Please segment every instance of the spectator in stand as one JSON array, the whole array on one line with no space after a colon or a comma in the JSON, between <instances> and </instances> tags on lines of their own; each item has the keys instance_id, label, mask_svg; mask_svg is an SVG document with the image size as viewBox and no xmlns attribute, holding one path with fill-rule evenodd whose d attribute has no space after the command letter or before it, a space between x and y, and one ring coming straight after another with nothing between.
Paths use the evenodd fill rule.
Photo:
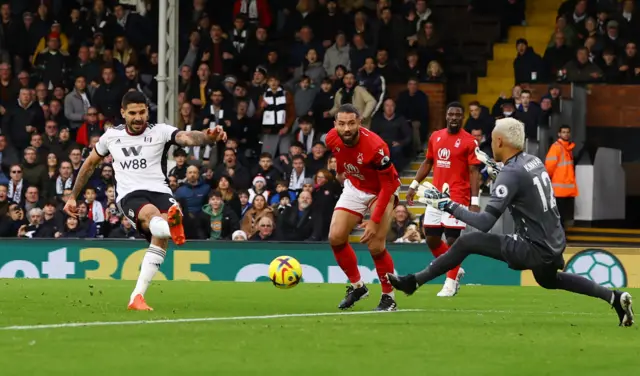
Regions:
<instances>
[{"instance_id":1,"label":"spectator in stand","mask_svg":"<svg viewBox=\"0 0 640 376\"><path fill-rule=\"evenodd\" d=\"M299 129L294 133L294 137L295 141L300 142L304 146L302 151L306 154L311 153L313 147L316 142L320 140L322 134L318 132L314 129L314 122L312 117L306 115L300 117L298 121Z\"/></svg>"},{"instance_id":2,"label":"spectator in stand","mask_svg":"<svg viewBox=\"0 0 640 376\"><path fill-rule=\"evenodd\" d=\"M375 108L371 116L373 117L378 111L384 100L387 96L387 91L385 78L377 71L375 61L373 57L368 57L366 60L363 68L358 75L358 85L364 88L373 96L377 103Z\"/></svg>"},{"instance_id":3,"label":"spectator in stand","mask_svg":"<svg viewBox=\"0 0 640 376\"><path fill-rule=\"evenodd\" d=\"M528 45L528 41L523 38L519 38L516 43L517 55L513 62L515 81L516 84L542 81L543 83L546 79L545 74L544 63L541 57Z\"/></svg>"},{"instance_id":4,"label":"spectator in stand","mask_svg":"<svg viewBox=\"0 0 640 376\"><path fill-rule=\"evenodd\" d=\"M97 199L96 191L94 187L88 186L85 190L84 196L87 207L87 217L95 223L96 227L96 234L100 236L104 235L102 231L102 227L105 221L105 212L103 207L101 203Z\"/></svg>"},{"instance_id":5,"label":"spectator in stand","mask_svg":"<svg viewBox=\"0 0 640 376\"><path fill-rule=\"evenodd\" d=\"M184 149L180 148L176 148L173 153L173 157L176 164L169 172L169 176L175 176L177 180L178 184L182 184L186 180L187 170L188 166L186 162L187 158L187 154Z\"/></svg>"},{"instance_id":6,"label":"spectator in stand","mask_svg":"<svg viewBox=\"0 0 640 376\"><path fill-rule=\"evenodd\" d=\"M67 94L64 101L64 115L69 121L69 127L75 131L81 126L84 120L90 120L85 116L91 108L91 102L89 93L86 90L86 78L83 76L76 76L74 86L74 90Z\"/></svg>"},{"instance_id":7,"label":"spectator in stand","mask_svg":"<svg viewBox=\"0 0 640 376\"><path fill-rule=\"evenodd\" d=\"M272 23L272 15L269 6L269 2L266 0L236 0L234 4L233 13L233 17L237 17L240 14L244 15L251 25L265 28L269 28Z\"/></svg>"},{"instance_id":8,"label":"spectator in stand","mask_svg":"<svg viewBox=\"0 0 640 376\"><path fill-rule=\"evenodd\" d=\"M446 80L443 69L439 62L433 59L428 65L426 70L425 81L428 82L445 82Z\"/></svg>"},{"instance_id":9,"label":"spectator in stand","mask_svg":"<svg viewBox=\"0 0 640 376\"><path fill-rule=\"evenodd\" d=\"M248 191L244 190L243 190L238 193L238 195L240 203L240 211L239 218L241 219L243 218L245 213L251 208L251 204L249 200L249 195Z\"/></svg>"},{"instance_id":10,"label":"spectator in stand","mask_svg":"<svg viewBox=\"0 0 640 376\"><path fill-rule=\"evenodd\" d=\"M325 78L320 86L320 90L316 92L312 106L311 111L307 114L314 117L314 125L313 129L320 135L325 134L333 127L333 120L329 114L328 111L333 108L335 94L332 87L332 82L330 78Z\"/></svg>"},{"instance_id":11,"label":"spectator in stand","mask_svg":"<svg viewBox=\"0 0 640 376\"><path fill-rule=\"evenodd\" d=\"M271 192L268 189L266 185L267 183L265 178L261 175L258 175L253 178L253 187L248 190L249 194L248 201L252 202L256 195L262 195L265 199L268 203Z\"/></svg>"},{"instance_id":12,"label":"spectator in stand","mask_svg":"<svg viewBox=\"0 0 640 376\"><path fill-rule=\"evenodd\" d=\"M86 113L83 117L85 121L77 130L76 143L83 146L88 146L90 138L94 136L100 136L104 131L104 121L99 119L99 115L98 111L96 107L88 107Z\"/></svg>"},{"instance_id":13,"label":"spectator in stand","mask_svg":"<svg viewBox=\"0 0 640 376\"><path fill-rule=\"evenodd\" d=\"M8 108L2 120L2 134L6 135L10 144L20 153L29 145L31 133L42 133L44 130L44 115L39 105L33 102L29 89L21 89L19 93L19 97L15 104Z\"/></svg>"},{"instance_id":14,"label":"spectator in stand","mask_svg":"<svg viewBox=\"0 0 640 376\"><path fill-rule=\"evenodd\" d=\"M293 96L294 100L295 113L296 119L307 115L312 109L313 103L316 95L318 91L318 89L312 86L310 78L304 75L299 82L296 88L294 88L295 92Z\"/></svg>"},{"instance_id":15,"label":"spectator in stand","mask_svg":"<svg viewBox=\"0 0 640 376\"><path fill-rule=\"evenodd\" d=\"M621 67L617 59L614 51L610 49L605 49L602 55L602 59L598 60L598 67L602 70L603 74L604 82L611 84L620 84L624 81L623 78L623 74L624 72L620 70Z\"/></svg>"},{"instance_id":16,"label":"spectator in stand","mask_svg":"<svg viewBox=\"0 0 640 376\"><path fill-rule=\"evenodd\" d=\"M603 37L603 42L604 48L610 48L614 50L619 54L622 54L626 43L626 41L620 38L619 31L619 23L615 20L611 20L607 22L606 34Z\"/></svg>"},{"instance_id":17,"label":"spectator in stand","mask_svg":"<svg viewBox=\"0 0 640 376\"><path fill-rule=\"evenodd\" d=\"M66 218L65 225L60 237L67 238L87 238L87 233L86 229L80 227L79 219L71 216Z\"/></svg>"},{"instance_id":18,"label":"spectator in stand","mask_svg":"<svg viewBox=\"0 0 640 376\"><path fill-rule=\"evenodd\" d=\"M34 238L39 233L40 233L42 217L42 209L38 208L33 208L28 211L28 224L23 225L19 228L18 233L18 237Z\"/></svg>"},{"instance_id":19,"label":"spectator in stand","mask_svg":"<svg viewBox=\"0 0 640 376\"><path fill-rule=\"evenodd\" d=\"M344 70L350 71L359 72L364 66L366 59L375 56L375 51L366 44L363 35L359 34L355 34L353 37L353 42L350 48L349 53L350 69L346 69L346 65ZM336 66L336 70L337 69L340 65Z\"/></svg>"},{"instance_id":20,"label":"spectator in stand","mask_svg":"<svg viewBox=\"0 0 640 376\"><path fill-rule=\"evenodd\" d=\"M53 32L48 35L47 48L38 53L36 50L35 57L34 67L40 80L46 84L50 88L55 85L64 85L70 67L68 63L68 51L61 47L60 34L56 32Z\"/></svg>"},{"instance_id":21,"label":"spectator in stand","mask_svg":"<svg viewBox=\"0 0 640 376\"><path fill-rule=\"evenodd\" d=\"M24 198L24 202L22 202L22 206L24 209L27 214L31 209L35 208L39 208L43 206L43 201L40 192L39 187L31 185L27 187Z\"/></svg>"},{"instance_id":22,"label":"spectator in stand","mask_svg":"<svg viewBox=\"0 0 640 376\"><path fill-rule=\"evenodd\" d=\"M11 145L7 143L7 138L5 134L0 134L0 172L4 172L5 175L10 176L10 167L15 164L19 163L18 155L15 150Z\"/></svg>"},{"instance_id":23,"label":"spectator in stand","mask_svg":"<svg viewBox=\"0 0 640 376\"><path fill-rule=\"evenodd\" d=\"M396 115L396 107L393 99L387 99L384 103L384 107L383 112L374 117L372 124L371 130L379 135L387 144L389 148L392 162L398 171L402 171L406 163L405 151L411 144L412 130L410 125L406 119L400 115Z\"/></svg>"},{"instance_id":24,"label":"spectator in stand","mask_svg":"<svg viewBox=\"0 0 640 376\"><path fill-rule=\"evenodd\" d=\"M199 64L197 71L197 76L198 80L190 85L190 89L187 94L187 98L195 107L199 111L206 107L213 91L217 86L215 82L211 77L211 72L208 64L203 62Z\"/></svg>"},{"instance_id":25,"label":"spectator in stand","mask_svg":"<svg viewBox=\"0 0 640 376\"><path fill-rule=\"evenodd\" d=\"M442 59L442 55L444 51L442 42L437 33L434 23L429 21L423 23L421 30L417 33L417 41L416 46L418 50L419 60L423 62L429 62Z\"/></svg>"},{"instance_id":26,"label":"spectator in stand","mask_svg":"<svg viewBox=\"0 0 640 376\"><path fill-rule=\"evenodd\" d=\"M625 83L636 83L640 82L640 56L638 56L637 51L636 43L630 42L626 44L624 54L621 61L620 71L624 73L625 79Z\"/></svg>"},{"instance_id":27,"label":"spectator in stand","mask_svg":"<svg viewBox=\"0 0 640 376\"><path fill-rule=\"evenodd\" d=\"M321 229L317 222L317 218L312 215L313 208L312 207L313 201L311 193L305 191L300 194L292 206L288 207L278 216L276 238L281 241L307 241L311 238L320 238L319 230Z\"/></svg>"},{"instance_id":28,"label":"spectator in stand","mask_svg":"<svg viewBox=\"0 0 640 376\"><path fill-rule=\"evenodd\" d=\"M232 209L240 216L241 210L241 206L239 197L235 190L232 178L228 176L224 175L218 179L217 191L221 192L224 203Z\"/></svg>"},{"instance_id":29,"label":"spectator in stand","mask_svg":"<svg viewBox=\"0 0 640 376\"><path fill-rule=\"evenodd\" d=\"M319 39L323 41L323 46L328 49L339 33L345 31L345 25L348 25L349 21L347 15L340 9L338 9L338 0L328 0L325 5L325 9L320 11L320 18L319 25L323 25L317 30ZM318 3L322 6L322 1ZM327 72L332 72L332 70L327 70Z\"/></svg>"},{"instance_id":30,"label":"spectator in stand","mask_svg":"<svg viewBox=\"0 0 640 376\"><path fill-rule=\"evenodd\" d=\"M496 117L502 115L503 111L503 104L507 102L511 103L512 106L520 104L520 98L522 91L522 87L517 83L512 89L511 93L511 97L507 98L505 93L501 93L499 98L493 106L491 112L491 116Z\"/></svg>"},{"instance_id":31,"label":"spectator in stand","mask_svg":"<svg viewBox=\"0 0 640 376\"><path fill-rule=\"evenodd\" d=\"M273 222L274 218L274 213L272 208L267 205L265 198L261 195L256 195L253 200L251 208L246 212L243 218L241 225L241 229L251 237L259 230L258 225L259 222L262 217L269 217Z\"/></svg>"},{"instance_id":32,"label":"spectator in stand","mask_svg":"<svg viewBox=\"0 0 640 376\"><path fill-rule=\"evenodd\" d=\"M528 90L523 90L521 94L521 103L515 107L518 112L518 119L524 123L525 127L525 137L531 140L537 140L537 130L541 115L541 111L539 105L531 100L531 92Z\"/></svg>"},{"instance_id":33,"label":"spectator in stand","mask_svg":"<svg viewBox=\"0 0 640 376\"><path fill-rule=\"evenodd\" d=\"M639 37L640 33L640 22L638 14L636 10L636 3L632 0L624 0L619 18L621 32L621 36L636 43L640 41Z\"/></svg>"},{"instance_id":34,"label":"spectator in stand","mask_svg":"<svg viewBox=\"0 0 640 376\"><path fill-rule=\"evenodd\" d=\"M421 66L418 54L415 50L411 50L407 52L405 60L399 64L398 76L392 81L398 83L403 82L407 82L411 78L417 78L421 80L425 78L425 66Z\"/></svg>"},{"instance_id":35,"label":"spectator in stand","mask_svg":"<svg viewBox=\"0 0 640 376\"><path fill-rule=\"evenodd\" d=\"M23 178L23 171L22 167L18 164L10 165L10 178L8 184L7 183L8 188L7 195L10 201L19 204L24 201L24 196L27 186L27 184Z\"/></svg>"},{"instance_id":36,"label":"spectator in stand","mask_svg":"<svg viewBox=\"0 0 640 376\"><path fill-rule=\"evenodd\" d=\"M187 175L186 180L183 185L180 186L176 192L175 198L183 203L182 207L187 213L196 215L200 212L208 197L211 187L208 185L201 179L199 169L195 166L189 166L187 169Z\"/></svg>"},{"instance_id":37,"label":"spectator in stand","mask_svg":"<svg viewBox=\"0 0 640 376\"><path fill-rule=\"evenodd\" d=\"M389 231L387 234L386 240L389 242L394 242L404 234L407 228L413 221L412 215L409 211L407 205L401 204L395 207Z\"/></svg>"},{"instance_id":38,"label":"spectator in stand","mask_svg":"<svg viewBox=\"0 0 640 376\"><path fill-rule=\"evenodd\" d=\"M93 96L93 105L97 108L99 113L103 115L105 119L107 119L113 122L118 122L120 118L120 103L121 99L124 94L124 89L116 80L114 68L110 66L104 66L102 69L102 82L96 90Z\"/></svg>"},{"instance_id":39,"label":"spectator in stand","mask_svg":"<svg viewBox=\"0 0 640 376\"><path fill-rule=\"evenodd\" d=\"M259 163L253 171L252 176L260 175L264 177L266 182L266 188L270 191L275 191L276 182L282 178L282 172L275 168L273 164L273 158L271 154L267 153L262 153L259 158Z\"/></svg>"},{"instance_id":40,"label":"spectator in stand","mask_svg":"<svg viewBox=\"0 0 640 376\"><path fill-rule=\"evenodd\" d=\"M390 61L388 51L384 49L378 49L376 56L376 67L378 72L384 77L386 81L392 83L399 75L395 61Z\"/></svg>"},{"instance_id":41,"label":"spectator in stand","mask_svg":"<svg viewBox=\"0 0 640 376\"><path fill-rule=\"evenodd\" d=\"M481 105L478 101L474 101L469 104L469 116L464 126L465 130L470 133L474 130L478 129L482 130L482 134L489 135L489 142L490 140L490 136L492 132L495 125L495 119L490 115L489 111L486 107Z\"/></svg>"},{"instance_id":42,"label":"spectator in stand","mask_svg":"<svg viewBox=\"0 0 640 376\"><path fill-rule=\"evenodd\" d=\"M300 155L295 155L292 160L292 168L290 173L288 177L289 183L289 191L295 192L297 194L302 190L305 178L311 175L306 172L305 162L305 158Z\"/></svg>"},{"instance_id":43,"label":"spectator in stand","mask_svg":"<svg viewBox=\"0 0 640 376\"><path fill-rule=\"evenodd\" d=\"M17 97L17 93L19 89L18 85L15 79L12 78L11 69L11 65L7 63L0 63L0 103L5 104L12 102ZM0 114L4 114L6 112L6 108L3 106L1 106Z\"/></svg>"},{"instance_id":44,"label":"spectator in stand","mask_svg":"<svg viewBox=\"0 0 640 376\"><path fill-rule=\"evenodd\" d=\"M561 70L567 63L573 59L574 54L573 49L567 46L565 42L565 35L561 32L556 32L554 45L546 49L543 59L546 67L548 71L546 76L552 78L558 76L558 70Z\"/></svg>"},{"instance_id":45,"label":"spectator in stand","mask_svg":"<svg viewBox=\"0 0 640 376\"><path fill-rule=\"evenodd\" d=\"M309 79L312 88L316 88L319 87L322 81L326 76L326 72L322 62L319 58L318 52L314 49L310 48L305 55L305 59L300 66L295 68L292 79L289 81L288 86L293 87L296 85L305 77Z\"/></svg>"},{"instance_id":46,"label":"spectator in stand","mask_svg":"<svg viewBox=\"0 0 640 376\"><path fill-rule=\"evenodd\" d=\"M422 151L422 146L426 141L429 129L429 97L422 91L418 89L418 78L410 78L407 83L407 89L400 92L397 98L397 104L396 113L411 122L413 133L412 131L413 148L416 153Z\"/></svg>"},{"instance_id":47,"label":"spectator in stand","mask_svg":"<svg viewBox=\"0 0 640 376\"><path fill-rule=\"evenodd\" d=\"M276 240L274 221L275 220L271 217L266 216L259 218L258 222L256 226L257 230L253 235L249 237L249 240L254 241L271 241Z\"/></svg>"},{"instance_id":48,"label":"spectator in stand","mask_svg":"<svg viewBox=\"0 0 640 376\"><path fill-rule=\"evenodd\" d=\"M119 226L112 229L107 238L120 239L141 239L142 237L132 225L131 221L125 216L122 216L121 222L120 222Z\"/></svg>"},{"instance_id":49,"label":"spectator in stand","mask_svg":"<svg viewBox=\"0 0 640 376\"><path fill-rule=\"evenodd\" d=\"M232 234L240 229L240 219L233 209L226 206L219 191L212 191L207 204L203 206L199 216L199 226L204 236L202 238L214 240L232 240Z\"/></svg>"},{"instance_id":50,"label":"spectator in stand","mask_svg":"<svg viewBox=\"0 0 640 376\"><path fill-rule=\"evenodd\" d=\"M350 70L350 46L347 42L345 33L341 31L338 31L335 37L335 42L332 46L328 48L324 56L323 66L325 71L333 76L333 74L338 66L344 66L348 70Z\"/></svg>"},{"instance_id":51,"label":"spectator in stand","mask_svg":"<svg viewBox=\"0 0 640 376\"><path fill-rule=\"evenodd\" d=\"M88 206L86 202L80 201L78 204L78 228L80 232L85 234L84 237L91 238L96 238L98 234L98 228L96 224L92 219L88 217Z\"/></svg>"},{"instance_id":52,"label":"spectator in stand","mask_svg":"<svg viewBox=\"0 0 640 376\"><path fill-rule=\"evenodd\" d=\"M24 160L22 164L23 177L27 185L33 185L42 190L45 185L46 177L47 173L47 169L46 165L38 163L37 158L37 150L33 147L30 146L25 149L24 154Z\"/></svg>"},{"instance_id":53,"label":"spectator in stand","mask_svg":"<svg viewBox=\"0 0 640 376\"><path fill-rule=\"evenodd\" d=\"M271 41L269 41L269 35L267 29L259 26L249 37L246 44L239 57L242 74L243 78L249 78L259 65L265 64L267 62L266 58L270 50L273 46Z\"/></svg>"},{"instance_id":54,"label":"spectator in stand","mask_svg":"<svg viewBox=\"0 0 640 376\"><path fill-rule=\"evenodd\" d=\"M45 203L43 208L42 227L40 232L37 237L55 238L59 237L64 228L64 216L62 212L56 210L56 200L50 200Z\"/></svg>"},{"instance_id":55,"label":"spectator in stand","mask_svg":"<svg viewBox=\"0 0 640 376\"><path fill-rule=\"evenodd\" d=\"M570 225L573 219L575 199L578 195L578 190L575 177L573 151L575 147L575 143L571 142L571 127L564 125L559 128L558 139L550 148L545 161L545 166L551 177L551 181L559 210L563 226Z\"/></svg>"},{"instance_id":56,"label":"spectator in stand","mask_svg":"<svg viewBox=\"0 0 640 376\"><path fill-rule=\"evenodd\" d=\"M288 188L290 184L284 180L279 180L276 184L275 194L272 194L269 203L270 206L277 205L281 201L283 197L287 197L291 201L295 200L296 194L295 192L290 192Z\"/></svg>"},{"instance_id":57,"label":"spectator in stand","mask_svg":"<svg viewBox=\"0 0 640 376\"><path fill-rule=\"evenodd\" d=\"M571 61L564 66L565 75L568 82L591 82L600 80L602 77L602 72L598 66L588 60L588 56L589 50L585 47L578 47L576 54L576 59Z\"/></svg>"},{"instance_id":58,"label":"spectator in stand","mask_svg":"<svg viewBox=\"0 0 640 376\"><path fill-rule=\"evenodd\" d=\"M273 155L284 154L289 147L291 142L290 131L295 120L295 108L293 96L280 85L280 79L275 75L269 75L268 82L268 88L258 100L259 108L256 115L262 118L263 135L262 140L263 145L262 152L268 152Z\"/></svg>"},{"instance_id":59,"label":"spectator in stand","mask_svg":"<svg viewBox=\"0 0 640 376\"><path fill-rule=\"evenodd\" d=\"M210 71L214 76L223 76L228 72L232 72L235 62L235 57L237 53L233 45L229 40L224 38L222 27L218 24L213 24L210 28L210 40L206 43L202 43L202 62L205 62L209 65Z\"/></svg>"},{"instance_id":60,"label":"spectator in stand","mask_svg":"<svg viewBox=\"0 0 640 376\"><path fill-rule=\"evenodd\" d=\"M338 66L337 66L335 71L333 75L334 79L332 79L332 86L334 93L338 91L340 89L344 87L344 78L347 72L348 72L346 68L346 67L340 65Z\"/></svg>"},{"instance_id":61,"label":"spectator in stand","mask_svg":"<svg viewBox=\"0 0 640 376\"><path fill-rule=\"evenodd\" d=\"M14 202L10 202L6 215L0 219L0 237L16 237L20 228L27 223L25 218L24 211L18 204Z\"/></svg>"},{"instance_id":62,"label":"spectator in stand","mask_svg":"<svg viewBox=\"0 0 640 376\"><path fill-rule=\"evenodd\" d=\"M313 145L311 155L306 158L305 165L305 175L314 176L319 170L325 168L329 154L325 145L322 141L316 141Z\"/></svg>"},{"instance_id":63,"label":"spectator in stand","mask_svg":"<svg viewBox=\"0 0 640 376\"><path fill-rule=\"evenodd\" d=\"M341 105L349 103L354 105L360 112L363 124L366 128L370 128L371 124L371 118L375 110L377 103L375 98L363 87L357 85L354 73L348 72L343 79L344 87L337 91L334 100L334 106L328 113L331 117L335 116Z\"/></svg>"},{"instance_id":64,"label":"spectator in stand","mask_svg":"<svg viewBox=\"0 0 640 376\"><path fill-rule=\"evenodd\" d=\"M251 187L251 176L249 170L238 162L235 150L228 148L224 150L223 163L216 168L215 175L218 179L224 175L229 175L229 170L234 171L232 176L235 182L235 186L239 189L247 189Z\"/></svg>"}]
</instances>

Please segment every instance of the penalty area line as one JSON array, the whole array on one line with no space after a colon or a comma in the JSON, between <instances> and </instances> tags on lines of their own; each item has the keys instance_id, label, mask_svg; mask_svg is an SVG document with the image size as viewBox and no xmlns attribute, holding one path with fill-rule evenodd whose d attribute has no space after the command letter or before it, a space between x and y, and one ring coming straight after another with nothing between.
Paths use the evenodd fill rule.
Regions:
<instances>
[{"instance_id":1,"label":"penalty area line","mask_svg":"<svg viewBox=\"0 0 640 376\"><path fill-rule=\"evenodd\" d=\"M288 314L282 314L255 316L241 316L219 317L172 319L148 320L116 321L64 323L56 324L32 325L0 327L0 330L8 331L29 330L52 329L87 327L112 326L140 325L157 324L191 323L200 322L231 321L264 320L271 319L294 318L317 317L345 316L381 314L412 312L425 312L425 310L419 309L404 309L391 312L379 311L362 311L340 312L310 313Z\"/></svg>"}]
</instances>

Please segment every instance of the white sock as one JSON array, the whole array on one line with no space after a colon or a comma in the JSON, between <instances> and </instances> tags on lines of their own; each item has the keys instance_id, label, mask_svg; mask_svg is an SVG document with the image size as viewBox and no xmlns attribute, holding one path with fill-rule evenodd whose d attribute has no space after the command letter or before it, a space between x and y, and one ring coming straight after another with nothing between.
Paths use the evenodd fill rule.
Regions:
<instances>
[{"instance_id":1,"label":"white sock","mask_svg":"<svg viewBox=\"0 0 640 376\"><path fill-rule=\"evenodd\" d=\"M361 280L355 283L352 283L352 286L355 288L359 288L363 286L364 286L364 282Z\"/></svg>"},{"instance_id":2,"label":"white sock","mask_svg":"<svg viewBox=\"0 0 640 376\"><path fill-rule=\"evenodd\" d=\"M159 269L164 260L166 253L166 251L159 247L154 245L150 245L143 259L139 276L135 287L131 295L131 302L136 295L140 294L144 296L154 276Z\"/></svg>"},{"instance_id":3,"label":"white sock","mask_svg":"<svg viewBox=\"0 0 640 376\"><path fill-rule=\"evenodd\" d=\"M153 236L162 239L171 237L169 225L167 221L163 217L156 216L151 219L149 223L149 230Z\"/></svg>"}]
</instances>

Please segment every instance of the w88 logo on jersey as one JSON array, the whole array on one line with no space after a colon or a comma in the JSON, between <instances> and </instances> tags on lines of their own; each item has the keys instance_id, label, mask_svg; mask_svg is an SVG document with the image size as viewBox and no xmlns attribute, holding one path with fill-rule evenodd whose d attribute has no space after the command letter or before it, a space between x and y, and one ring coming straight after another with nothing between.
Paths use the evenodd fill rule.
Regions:
<instances>
[{"instance_id":1,"label":"w88 logo on jersey","mask_svg":"<svg viewBox=\"0 0 640 376\"><path fill-rule=\"evenodd\" d=\"M122 162L120 162L121 167L123 170L127 170L131 169L135 170L148 168L147 167L147 160L143 158L141 159L135 159Z\"/></svg>"}]
</instances>

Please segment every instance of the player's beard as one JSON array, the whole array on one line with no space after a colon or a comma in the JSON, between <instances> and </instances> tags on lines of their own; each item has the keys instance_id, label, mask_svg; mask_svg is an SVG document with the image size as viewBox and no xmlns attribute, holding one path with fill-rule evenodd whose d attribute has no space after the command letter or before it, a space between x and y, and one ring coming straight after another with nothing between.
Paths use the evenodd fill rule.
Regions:
<instances>
[{"instance_id":1,"label":"player's beard","mask_svg":"<svg viewBox=\"0 0 640 376\"><path fill-rule=\"evenodd\" d=\"M352 133L348 135L339 134L339 136L344 144L347 146L353 146L357 144L359 135L357 131Z\"/></svg>"},{"instance_id":2,"label":"player's beard","mask_svg":"<svg viewBox=\"0 0 640 376\"><path fill-rule=\"evenodd\" d=\"M461 125L459 124L454 123L450 123L446 125L450 133L455 134L459 132L461 128Z\"/></svg>"},{"instance_id":3,"label":"player's beard","mask_svg":"<svg viewBox=\"0 0 640 376\"><path fill-rule=\"evenodd\" d=\"M127 126L129 133L136 135L141 133L144 132L146 123L143 119L139 121L132 121L131 124L127 125ZM135 128L139 127L139 129Z\"/></svg>"}]
</instances>

